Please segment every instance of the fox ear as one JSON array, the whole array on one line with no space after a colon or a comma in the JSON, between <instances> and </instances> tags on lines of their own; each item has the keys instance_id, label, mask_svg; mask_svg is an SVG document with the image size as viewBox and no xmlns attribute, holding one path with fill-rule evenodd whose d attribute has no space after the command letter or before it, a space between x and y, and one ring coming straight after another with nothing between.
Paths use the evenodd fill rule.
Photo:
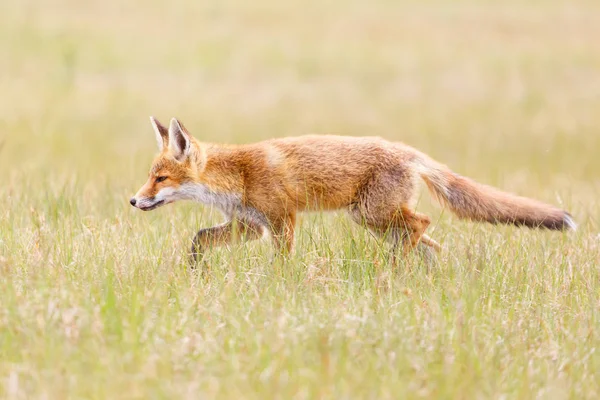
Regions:
<instances>
[{"instance_id":1,"label":"fox ear","mask_svg":"<svg viewBox=\"0 0 600 400\"><path fill-rule=\"evenodd\" d=\"M185 128L176 118L172 118L168 132L169 136L169 149L171 153L178 161L182 161L189 155L191 143L190 142L190 137Z\"/></svg>"},{"instance_id":2,"label":"fox ear","mask_svg":"<svg viewBox=\"0 0 600 400\"><path fill-rule=\"evenodd\" d=\"M160 152L161 151L168 146L168 141L169 136L168 129L161 124L157 119L150 115L150 120L154 130L156 137L158 147Z\"/></svg>"}]
</instances>

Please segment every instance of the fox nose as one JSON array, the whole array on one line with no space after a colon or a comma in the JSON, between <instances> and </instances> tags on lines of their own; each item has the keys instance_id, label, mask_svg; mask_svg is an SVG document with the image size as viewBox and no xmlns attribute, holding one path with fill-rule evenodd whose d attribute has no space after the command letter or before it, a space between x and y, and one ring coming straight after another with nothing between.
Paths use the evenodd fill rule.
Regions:
<instances>
[{"instance_id":1,"label":"fox nose","mask_svg":"<svg viewBox=\"0 0 600 400\"><path fill-rule=\"evenodd\" d=\"M130 200L130 204L133 206L137 205L136 204L136 199L132 197Z\"/></svg>"}]
</instances>

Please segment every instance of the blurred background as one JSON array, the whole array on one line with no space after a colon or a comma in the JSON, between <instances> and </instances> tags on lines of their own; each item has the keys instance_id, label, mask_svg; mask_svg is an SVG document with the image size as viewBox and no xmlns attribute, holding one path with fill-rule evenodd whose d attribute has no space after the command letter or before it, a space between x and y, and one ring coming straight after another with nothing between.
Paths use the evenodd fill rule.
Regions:
<instances>
[{"instance_id":1,"label":"blurred background","mask_svg":"<svg viewBox=\"0 0 600 400\"><path fill-rule=\"evenodd\" d=\"M478 180L575 209L578 219L586 218L598 193L600 130L600 4L596 1L396 1L336 0L318 1L234 0L196 1L4 0L0 8L0 165L7 172L0 193L27 199L34 187L56 190L69 182L88 196L96 206L128 205L126 200L144 181L149 163L156 149L148 118L150 114L165 122L177 115L200 140L239 143L306 133L329 133L349 135L376 135L413 145L461 173Z\"/></svg>"},{"instance_id":2,"label":"blurred background","mask_svg":"<svg viewBox=\"0 0 600 400\"><path fill-rule=\"evenodd\" d=\"M600 245L600 0L563 0L202 0L1 0L0 7L0 311L0 398L198 398L200 393L228 398L396 398L405 391L409 398L598 398L600 370L598 300ZM435 221L427 232L445 247L433 269L411 261L395 270L386 261L385 248L343 216L310 214L299 221L294 259L281 269L272 266L270 246L264 242L210 252L202 274L190 274L184 261L195 230L223 221L211 208L181 203L143 214L127 202L144 182L157 146L148 117L152 114L165 124L176 115L199 140L238 143L309 133L380 136L416 147L465 176L569 209L581 228L571 235L457 221L424 196L418 207Z\"/></svg>"}]
</instances>

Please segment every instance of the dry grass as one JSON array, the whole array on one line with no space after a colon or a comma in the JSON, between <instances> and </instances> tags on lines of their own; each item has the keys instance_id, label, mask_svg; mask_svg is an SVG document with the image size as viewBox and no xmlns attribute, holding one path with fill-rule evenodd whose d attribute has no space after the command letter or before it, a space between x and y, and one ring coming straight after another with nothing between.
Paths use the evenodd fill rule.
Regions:
<instances>
[{"instance_id":1,"label":"dry grass","mask_svg":"<svg viewBox=\"0 0 600 400\"><path fill-rule=\"evenodd\" d=\"M599 260L600 128L600 8L596 1L377 1L170 1L118 2L61 0L4 0L0 6L0 167L5 171L0 199L0 397L18 398L597 398L600 394ZM474 179L569 208L581 226L577 234L567 235L459 222L436 208L425 194L419 207L437 220L431 235L445 245L438 263L428 270L417 257L396 271L387 265L380 245L341 215L308 215L300 221L295 258L285 267L271 266L269 243L213 251L209 258L210 269L203 275L188 273L181 259L195 230L219 221L217 213L203 206L179 204L150 213L136 212L126 201L143 182L156 145L147 118L151 114L165 120L177 115L196 136L206 141L241 142L313 132L382 136L411 144Z\"/></svg>"}]
</instances>

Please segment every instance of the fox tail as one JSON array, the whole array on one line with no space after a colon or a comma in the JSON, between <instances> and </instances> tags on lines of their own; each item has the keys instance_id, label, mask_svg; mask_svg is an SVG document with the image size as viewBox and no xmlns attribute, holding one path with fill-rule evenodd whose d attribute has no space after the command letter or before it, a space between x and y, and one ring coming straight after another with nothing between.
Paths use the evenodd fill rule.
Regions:
<instances>
[{"instance_id":1,"label":"fox tail","mask_svg":"<svg viewBox=\"0 0 600 400\"><path fill-rule=\"evenodd\" d=\"M430 192L442 205L446 205L450 210L460 218L496 224L510 224L535 228L544 228L552 230L576 230L577 226L572 217L567 211L561 209L536 200L511 194L489 186L481 184L453 172L446 166L437 162L422 153L414 161L420 176L425 181Z\"/></svg>"}]
</instances>

